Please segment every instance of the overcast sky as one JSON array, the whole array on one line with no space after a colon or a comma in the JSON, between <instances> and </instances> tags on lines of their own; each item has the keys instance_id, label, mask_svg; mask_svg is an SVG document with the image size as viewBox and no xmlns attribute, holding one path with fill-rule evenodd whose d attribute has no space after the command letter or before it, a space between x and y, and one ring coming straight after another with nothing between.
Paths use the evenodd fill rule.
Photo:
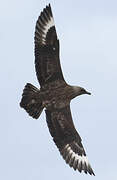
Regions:
<instances>
[{"instance_id":1,"label":"overcast sky","mask_svg":"<svg viewBox=\"0 0 117 180\"><path fill-rule=\"evenodd\" d=\"M66 0L62 1L26 0L5 0L0 2L0 84L0 107L1 111L0 130L0 180L46 180L55 179L82 180L87 179L104 180L117 179L117 92L117 0L76 0L70 1ZM62 158L53 142L48 130L45 117L45 112L43 112L37 121L32 119L24 110L19 107L22 91L26 83L29 82L38 87L39 87L36 77L34 65L34 31L36 21L41 11L49 2L51 3L57 30L58 36L60 40L61 62L63 73L67 82L73 85L78 85L83 87L92 93L92 96L84 95L75 99L71 102L71 106L74 123L83 140L83 144L86 150L88 158L96 175L94 178L89 175L81 174L68 166Z\"/></svg>"}]
</instances>

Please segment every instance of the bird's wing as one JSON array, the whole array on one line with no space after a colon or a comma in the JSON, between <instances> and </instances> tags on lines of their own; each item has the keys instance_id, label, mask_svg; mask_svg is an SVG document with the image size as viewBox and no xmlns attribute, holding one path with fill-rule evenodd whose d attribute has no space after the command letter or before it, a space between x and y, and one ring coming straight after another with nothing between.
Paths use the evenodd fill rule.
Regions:
<instances>
[{"instance_id":1,"label":"bird's wing","mask_svg":"<svg viewBox=\"0 0 117 180\"><path fill-rule=\"evenodd\" d=\"M35 31L35 62L36 74L41 87L51 82L59 80L61 81L65 81L64 80L60 64L59 53L59 40L58 40L56 31L54 21L50 4L42 11L37 21Z\"/></svg>"},{"instance_id":2,"label":"bird's wing","mask_svg":"<svg viewBox=\"0 0 117 180\"><path fill-rule=\"evenodd\" d=\"M73 123L70 108L69 104L68 106L65 107L60 109L50 110L46 110L46 118L50 133L61 154L66 162L67 164L68 162L69 166L74 168L74 170L79 170L80 173L83 170L86 174L87 172L91 175L93 174L94 176L94 173L88 161L85 151L81 142L81 138L77 131L76 130Z\"/></svg>"}]
</instances>

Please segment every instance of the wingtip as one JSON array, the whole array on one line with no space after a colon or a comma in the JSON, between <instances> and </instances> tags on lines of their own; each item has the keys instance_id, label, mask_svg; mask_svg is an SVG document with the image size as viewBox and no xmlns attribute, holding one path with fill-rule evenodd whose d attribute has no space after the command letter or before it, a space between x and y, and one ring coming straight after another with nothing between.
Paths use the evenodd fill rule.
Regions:
<instances>
[{"instance_id":1,"label":"wingtip","mask_svg":"<svg viewBox=\"0 0 117 180\"><path fill-rule=\"evenodd\" d=\"M89 174L95 176L95 174L92 169L88 170L81 170L80 172L84 171L85 174ZM78 169L78 171L79 171L79 170Z\"/></svg>"},{"instance_id":2,"label":"wingtip","mask_svg":"<svg viewBox=\"0 0 117 180\"><path fill-rule=\"evenodd\" d=\"M52 17L53 17L52 10L50 2L47 7L46 5L46 7L49 11Z\"/></svg>"},{"instance_id":3,"label":"wingtip","mask_svg":"<svg viewBox=\"0 0 117 180\"><path fill-rule=\"evenodd\" d=\"M74 169L74 170L78 170L80 173L83 172L86 174L94 175L95 177L95 175L92 168L91 167L91 166L88 161L87 157L84 155L81 156L81 155L76 154L70 146L68 143L60 152L67 164L70 164L68 165Z\"/></svg>"},{"instance_id":4,"label":"wingtip","mask_svg":"<svg viewBox=\"0 0 117 180\"><path fill-rule=\"evenodd\" d=\"M35 31L35 35L34 40L35 38L35 44L38 44L36 45L40 44L41 46L46 44L47 43L46 39L47 41L46 37L48 32L51 28L51 27L55 26L54 20L51 7L50 2L41 12L36 23Z\"/></svg>"},{"instance_id":5,"label":"wingtip","mask_svg":"<svg viewBox=\"0 0 117 180\"><path fill-rule=\"evenodd\" d=\"M95 176L95 173L93 171L92 174L93 175Z\"/></svg>"},{"instance_id":6,"label":"wingtip","mask_svg":"<svg viewBox=\"0 0 117 180\"><path fill-rule=\"evenodd\" d=\"M80 164L80 170L79 168L77 169L80 173L83 172L86 174L88 174L92 176L92 175L95 176L95 174L90 166L90 169L85 168L87 169L82 169Z\"/></svg>"},{"instance_id":7,"label":"wingtip","mask_svg":"<svg viewBox=\"0 0 117 180\"><path fill-rule=\"evenodd\" d=\"M47 6L46 4L46 8L50 8L51 10L51 5L50 2Z\"/></svg>"}]
</instances>

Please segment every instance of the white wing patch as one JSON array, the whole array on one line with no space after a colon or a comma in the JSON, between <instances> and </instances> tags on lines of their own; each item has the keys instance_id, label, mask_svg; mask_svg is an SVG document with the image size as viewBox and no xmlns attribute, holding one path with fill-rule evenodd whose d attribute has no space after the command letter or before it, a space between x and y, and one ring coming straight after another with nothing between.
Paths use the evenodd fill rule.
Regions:
<instances>
[{"instance_id":1,"label":"white wing patch","mask_svg":"<svg viewBox=\"0 0 117 180\"><path fill-rule=\"evenodd\" d=\"M54 19L53 17L49 17L51 18L47 20L49 21L45 23L47 24L43 24L39 19L40 24L43 26L43 31L42 29L43 33L41 34L42 38L42 44L45 45L46 43L46 37L47 33L51 27L55 26ZM37 26L40 30L40 27L37 21ZM37 28L36 31L39 35L40 34Z\"/></svg>"},{"instance_id":2,"label":"white wing patch","mask_svg":"<svg viewBox=\"0 0 117 180\"><path fill-rule=\"evenodd\" d=\"M95 175L89 163L88 158L84 155L83 154L81 155L76 154L72 149L68 143L64 148L64 151L66 155L64 156L62 153L64 160L65 158L66 163L67 163L76 170L77 169L81 172L83 169L85 173L89 172L91 174ZM70 156L69 162L68 160L68 156Z\"/></svg>"},{"instance_id":3,"label":"white wing patch","mask_svg":"<svg viewBox=\"0 0 117 180\"><path fill-rule=\"evenodd\" d=\"M88 167L89 163L87 157L83 155L81 156L77 154L73 151L69 145L68 143L65 147L66 148L67 148L68 153L72 154L73 159L75 156L75 161L78 160L79 160L79 164L82 160L83 165L85 162Z\"/></svg>"},{"instance_id":4,"label":"white wing patch","mask_svg":"<svg viewBox=\"0 0 117 180\"><path fill-rule=\"evenodd\" d=\"M48 30L55 25L54 22L54 20L52 16L51 18L46 25L45 27L44 25L45 30L43 31L44 33L43 37L45 40Z\"/></svg>"}]
</instances>

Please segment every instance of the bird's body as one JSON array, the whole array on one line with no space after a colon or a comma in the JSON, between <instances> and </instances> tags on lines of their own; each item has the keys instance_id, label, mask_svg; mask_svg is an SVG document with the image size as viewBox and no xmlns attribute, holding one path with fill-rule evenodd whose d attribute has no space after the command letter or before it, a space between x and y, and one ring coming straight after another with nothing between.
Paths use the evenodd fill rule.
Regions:
<instances>
[{"instance_id":1,"label":"bird's body","mask_svg":"<svg viewBox=\"0 0 117 180\"><path fill-rule=\"evenodd\" d=\"M71 86L66 83L63 76L60 64L59 51L60 47L59 46L59 40L58 40L51 8L49 4L41 13L37 21L35 31L35 65L37 78L40 84L40 90L28 82L25 87L22 95L22 99L20 105L23 108L27 111L29 115L36 119L39 117L44 108L46 113L46 119L49 129L51 135L53 139L61 154L67 163L76 170L83 171L87 173L95 175L89 163L84 149L81 141L82 141L80 136L76 130L74 125L72 119L70 108L70 101L77 96L84 94L91 94L84 89L78 86Z\"/></svg>"},{"instance_id":2,"label":"bird's body","mask_svg":"<svg viewBox=\"0 0 117 180\"><path fill-rule=\"evenodd\" d=\"M45 89L40 90L40 95L44 98L42 98L43 100L43 104L45 108L46 106L46 109L55 108L61 108L67 106L65 105L69 105L71 100L76 97L78 93L76 92L76 88L75 86L71 86L65 83L66 82L61 82L61 83L59 82L57 87L57 84L54 88L54 86L51 86L50 88L43 90Z\"/></svg>"}]
</instances>

